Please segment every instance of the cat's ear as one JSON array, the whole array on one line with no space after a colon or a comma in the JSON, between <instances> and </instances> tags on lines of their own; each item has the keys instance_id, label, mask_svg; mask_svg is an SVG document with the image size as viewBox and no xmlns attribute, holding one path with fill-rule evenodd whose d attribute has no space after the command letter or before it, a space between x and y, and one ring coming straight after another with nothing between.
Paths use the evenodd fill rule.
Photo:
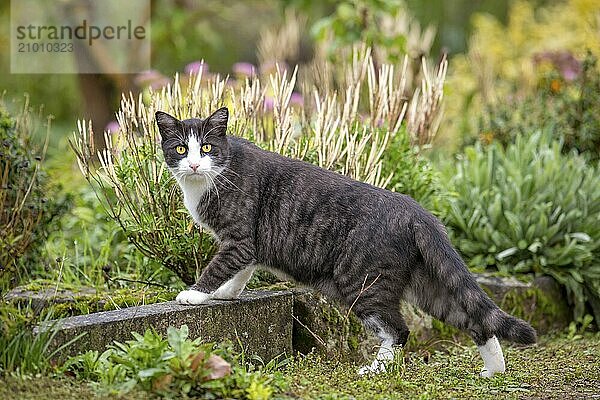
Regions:
<instances>
[{"instance_id":1,"label":"cat's ear","mask_svg":"<svg viewBox=\"0 0 600 400\"><path fill-rule=\"evenodd\" d=\"M210 116L205 120L206 127L204 132L216 132L218 136L224 136L226 133L229 114L227 107L222 107L217 110Z\"/></svg>"},{"instance_id":2,"label":"cat's ear","mask_svg":"<svg viewBox=\"0 0 600 400\"><path fill-rule=\"evenodd\" d=\"M181 126L181 122L176 118L166 113L158 110L155 114L155 118L163 141L169 137L180 133Z\"/></svg>"}]
</instances>

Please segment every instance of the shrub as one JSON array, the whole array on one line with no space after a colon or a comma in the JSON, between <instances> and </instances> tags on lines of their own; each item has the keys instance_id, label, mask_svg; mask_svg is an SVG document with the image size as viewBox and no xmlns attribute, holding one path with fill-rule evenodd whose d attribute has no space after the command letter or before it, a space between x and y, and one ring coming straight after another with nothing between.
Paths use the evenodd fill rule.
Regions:
<instances>
[{"instance_id":1,"label":"shrub","mask_svg":"<svg viewBox=\"0 0 600 400\"><path fill-rule=\"evenodd\" d=\"M52 286L60 285L91 286L101 289L106 283L110 287L121 286L123 282L147 282L152 285L167 284L178 281L169 270L164 269L152 259L143 255L127 239L122 230L115 221L107 217L105 209L97 198L95 193L80 175L79 171L73 170L73 159L67 170L52 170L52 175L63 174L63 176L71 174L70 178L79 186L70 191L74 199L72 208L60 218L61 229L50 233L43 249L44 267L34 271L35 277L53 282Z\"/></svg>"},{"instance_id":2,"label":"shrub","mask_svg":"<svg viewBox=\"0 0 600 400\"><path fill-rule=\"evenodd\" d=\"M408 195L418 200L423 207L434 212L446 196L446 193L440 181L440 177L438 172L432 165L427 158L419 153L418 148L411 145L408 134L398 134L393 137L383 157L382 175L391 177L389 183L385 186L390 190Z\"/></svg>"},{"instance_id":3,"label":"shrub","mask_svg":"<svg viewBox=\"0 0 600 400\"><path fill-rule=\"evenodd\" d=\"M504 149L498 142L484 148L481 144L468 148L456 166L447 171L448 185L457 195L450 200L445 219L455 244L474 270L492 269L508 274L539 273L548 274L563 284L574 307L574 316L579 319L584 313L586 300L597 301L600 297L600 172L597 167L587 165L584 159L574 154L562 155L560 142L552 142L549 134L536 133L528 137L520 135Z\"/></svg>"},{"instance_id":4,"label":"shrub","mask_svg":"<svg viewBox=\"0 0 600 400\"><path fill-rule=\"evenodd\" d=\"M19 115L11 117L0 102L0 290L14 285L40 263L40 252L45 239L56 227L57 218L68 208L69 199L58 195L58 188L51 183L42 166L44 151L37 151L30 140L36 128L27 103Z\"/></svg>"},{"instance_id":5,"label":"shrub","mask_svg":"<svg viewBox=\"0 0 600 400\"><path fill-rule=\"evenodd\" d=\"M504 144L513 141L516 134L526 134L537 129L550 131L552 136L564 140L563 150L567 152L574 149L592 159L600 158L600 76L597 69L597 58L589 52L582 63L568 52L538 54L536 58L540 69L546 71L540 75L537 86L523 98L515 98L512 103L499 102L488 107L489 112L482 116L479 126L480 139L486 142L497 139Z\"/></svg>"},{"instance_id":6,"label":"shrub","mask_svg":"<svg viewBox=\"0 0 600 400\"><path fill-rule=\"evenodd\" d=\"M252 371L240 363L238 358L231 355L231 350L224 348L213 349L212 344L201 344L200 339L190 340L188 336L188 327L184 325L179 329L168 327L166 340L151 330L147 330L143 335L132 333L134 339L123 344L117 342L102 354L92 351L69 359L63 366L63 370L73 374L79 379L97 382L100 390L121 394L137 389L168 397L179 396L200 396L207 398L269 399L274 391L280 391L284 385L281 373L272 370L275 364L271 363L268 367L260 371Z\"/></svg>"},{"instance_id":7,"label":"shrub","mask_svg":"<svg viewBox=\"0 0 600 400\"><path fill-rule=\"evenodd\" d=\"M337 2L335 10L332 14L316 21L312 27L312 35L319 41L323 51L332 59L339 57L340 48L359 42L363 42L374 48L376 53L376 59L382 62L399 63L406 55L417 61L428 55L435 38L435 28L430 26L423 30L417 20L413 17L402 1L394 0L381 1L377 0L351 0Z\"/></svg>"},{"instance_id":8,"label":"shrub","mask_svg":"<svg viewBox=\"0 0 600 400\"><path fill-rule=\"evenodd\" d=\"M80 121L79 132L72 144L77 155L81 171L103 201L110 218L117 222L129 240L145 254L173 271L186 283L191 284L215 251L215 244L199 227L195 227L182 203L179 188L164 164L158 141L158 133L154 118L154 111L163 110L179 118L206 116L218 106L226 104L230 110L229 134L245 137L270 150L314 163L320 166L378 186L400 189L409 188L415 195L428 194L431 172L420 173L425 161L409 148L413 141L425 145L438 126L446 62L434 74L424 66L425 78L418 93L409 100L405 98L403 72L390 65L375 66L368 50L355 52L352 64L346 65L343 95L327 87L312 86L313 102L304 101L302 108L290 102L296 82L296 71L290 75L280 69L268 77L269 87L265 88L260 77L232 82L214 75L210 80L203 77L202 70L185 78L185 85L176 78L174 83L157 91L151 89L137 100L132 97L124 97L117 116L120 128L116 133L106 134L106 149L97 154L93 141L92 126ZM410 177L414 181L402 184L396 176L398 164L411 171L401 171L401 176ZM265 98L267 90L273 93L272 108L268 107ZM95 156L100 160L101 169L94 162ZM402 123L406 113L407 124Z\"/></svg>"},{"instance_id":9,"label":"shrub","mask_svg":"<svg viewBox=\"0 0 600 400\"><path fill-rule=\"evenodd\" d=\"M600 0L569 0L549 3L540 7L531 2L519 0L511 3L508 15L508 23L504 25L490 14L476 14L473 18L473 32L470 38L466 54L457 55L451 60L452 70L448 78L448 86L445 121L445 134L451 143L469 142L480 133L477 129L479 118L485 115L488 107L504 103L511 107L515 102L536 92L541 70L536 67L536 56L546 53L568 52L578 60L583 60L588 50L596 58L600 57L600 44L596 33L599 29Z\"/></svg>"}]
</instances>

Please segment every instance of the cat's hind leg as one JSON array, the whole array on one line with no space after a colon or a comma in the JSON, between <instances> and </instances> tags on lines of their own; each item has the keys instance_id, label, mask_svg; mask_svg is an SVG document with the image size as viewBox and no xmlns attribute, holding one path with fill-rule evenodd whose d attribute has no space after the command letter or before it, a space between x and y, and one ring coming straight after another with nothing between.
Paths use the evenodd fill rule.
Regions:
<instances>
[{"instance_id":1,"label":"cat's hind leg","mask_svg":"<svg viewBox=\"0 0 600 400\"><path fill-rule=\"evenodd\" d=\"M470 298L469 311L465 310L464 302L459 301L456 294L449 290L442 280L436 280L419 270L415 270L411 284L405 292L405 299L418 307L438 320L470 333L477 346L484 363L480 377L491 377L495 374L505 372L505 362L499 341L490 328L486 329L486 321L491 321L498 312L498 308L490 301L480 300L484 298L478 289L464 289L461 295Z\"/></svg>"},{"instance_id":2,"label":"cat's hind leg","mask_svg":"<svg viewBox=\"0 0 600 400\"><path fill-rule=\"evenodd\" d=\"M399 296L384 284L384 279L380 277L377 282L367 289L355 284L342 287L338 284L338 289L344 296L347 303L366 327L374 332L380 340L380 346L376 358L371 364L359 369L359 374L386 372L386 367L394 358L394 348L398 346L405 346L410 331L399 310Z\"/></svg>"},{"instance_id":3,"label":"cat's hind leg","mask_svg":"<svg viewBox=\"0 0 600 400\"><path fill-rule=\"evenodd\" d=\"M484 362L484 366L480 374L481 377L491 377L498 373L505 373L505 362L502 349L496 336L493 336L482 345L478 345L479 352Z\"/></svg>"},{"instance_id":4,"label":"cat's hind leg","mask_svg":"<svg viewBox=\"0 0 600 400\"><path fill-rule=\"evenodd\" d=\"M386 365L393 361L394 357L394 348L405 344L409 333L408 328L399 312L393 325L389 320L386 322L377 314L370 315L363 319L364 325L373 330L381 341L379 349L375 359L370 365L366 365L359 369L358 373L362 375L370 373L378 373L386 371Z\"/></svg>"}]
</instances>

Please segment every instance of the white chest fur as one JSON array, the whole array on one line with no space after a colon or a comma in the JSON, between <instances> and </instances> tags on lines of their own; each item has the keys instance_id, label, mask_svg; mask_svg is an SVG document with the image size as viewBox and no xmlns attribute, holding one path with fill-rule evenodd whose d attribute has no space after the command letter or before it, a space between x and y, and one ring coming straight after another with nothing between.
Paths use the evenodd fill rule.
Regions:
<instances>
[{"instance_id":1,"label":"white chest fur","mask_svg":"<svg viewBox=\"0 0 600 400\"><path fill-rule=\"evenodd\" d=\"M184 204L194 221L214 236L215 235L211 228L207 226L198 213L198 207L203 197L208 189L208 184L205 179L183 179L179 181L184 197Z\"/></svg>"}]
</instances>

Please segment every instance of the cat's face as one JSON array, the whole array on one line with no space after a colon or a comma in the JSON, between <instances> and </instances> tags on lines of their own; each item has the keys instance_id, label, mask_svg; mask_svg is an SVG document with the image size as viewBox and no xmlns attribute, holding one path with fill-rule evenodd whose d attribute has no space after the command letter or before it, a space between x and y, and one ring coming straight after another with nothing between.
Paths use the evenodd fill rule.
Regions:
<instances>
[{"instance_id":1,"label":"cat's face","mask_svg":"<svg viewBox=\"0 0 600 400\"><path fill-rule=\"evenodd\" d=\"M188 178L202 179L216 175L222 172L229 162L229 147L226 135L228 116L228 108L220 108L207 119L190 119L181 121L170 115L160 111L156 112L156 119L162 139L161 145L166 163L173 174L177 179Z\"/></svg>"}]
</instances>

